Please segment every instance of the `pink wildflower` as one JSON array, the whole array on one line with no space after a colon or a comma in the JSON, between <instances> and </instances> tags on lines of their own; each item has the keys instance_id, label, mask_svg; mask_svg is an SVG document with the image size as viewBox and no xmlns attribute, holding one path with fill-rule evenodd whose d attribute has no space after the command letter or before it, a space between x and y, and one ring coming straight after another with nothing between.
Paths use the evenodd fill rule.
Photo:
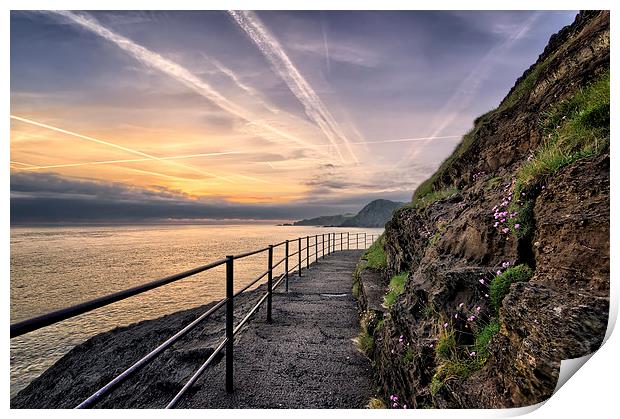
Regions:
<instances>
[{"instance_id":1,"label":"pink wildflower","mask_svg":"<svg viewBox=\"0 0 620 419\"><path fill-rule=\"evenodd\" d=\"M479 305L477 308L476 306L476 311L479 312L480 312L481 308Z\"/></svg>"},{"instance_id":2,"label":"pink wildflower","mask_svg":"<svg viewBox=\"0 0 620 419\"><path fill-rule=\"evenodd\" d=\"M468 354L472 357L476 355L476 353L477 352L473 351Z\"/></svg>"},{"instance_id":3,"label":"pink wildflower","mask_svg":"<svg viewBox=\"0 0 620 419\"><path fill-rule=\"evenodd\" d=\"M484 279L480 279L479 282L484 285L485 283Z\"/></svg>"},{"instance_id":4,"label":"pink wildflower","mask_svg":"<svg viewBox=\"0 0 620 419\"><path fill-rule=\"evenodd\" d=\"M462 308L464 304L465 303L461 303L457 306L460 308Z\"/></svg>"},{"instance_id":5,"label":"pink wildflower","mask_svg":"<svg viewBox=\"0 0 620 419\"><path fill-rule=\"evenodd\" d=\"M520 227L520 224L518 223L516 224L515 224L514 228L517 229L521 228Z\"/></svg>"},{"instance_id":6,"label":"pink wildflower","mask_svg":"<svg viewBox=\"0 0 620 419\"><path fill-rule=\"evenodd\" d=\"M448 323L446 323L448 322L444 323L443 327L446 328L448 327Z\"/></svg>"}]
</instances>

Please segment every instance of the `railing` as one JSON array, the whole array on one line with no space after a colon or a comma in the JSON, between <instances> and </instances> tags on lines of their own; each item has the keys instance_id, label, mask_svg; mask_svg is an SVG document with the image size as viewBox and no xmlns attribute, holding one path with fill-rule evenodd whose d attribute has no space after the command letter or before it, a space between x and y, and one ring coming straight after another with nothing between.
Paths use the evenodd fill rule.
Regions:
<instances>
[{"instance_id":1,"label":"railing","mask_svg":"<svg viewBox=\"0 0 620 419\"><path fill-rule=\"evenodd\" d=\"M284 282L286 293L289 289L289 274L297 272L298 277L302 276L304 258L307 270L310 266L310 262L313 257L315 262L338 250L366 249L379 235L369 235L365 233L333 232L319 235L300 237L294 240L288 240L256 250L237 255L233 255L196 268L85 302L10 325L10 337L14 338L96 309L211 269L226 264L226 297L217 303L193 321L132 365L81 403L76 408L91 408L103 397L155 358L181 338L221 308L226 306L226 330L224 339L218 343L215 350L196 371L183 387L168 404L165 408L174 408L185 394L225 348L226 370L225 387L227 393L233 393L233 347L234 337L266 300L266 322L272 322L272 291ZM254 279L234 294L234 260L267 252L267 270ZM234 299L267 276L267 290L238 324L234 327ZM273 257L273 249L284 246L286 256L274 264ZM283 273L274 281L273 272L281 263L285 264ZM289 253L289 245L297 240L297 252ZM297 264L289 268L289 260L297 255ZM346 249L344 248L346 234Z\"/></svg>"}]
</instances>

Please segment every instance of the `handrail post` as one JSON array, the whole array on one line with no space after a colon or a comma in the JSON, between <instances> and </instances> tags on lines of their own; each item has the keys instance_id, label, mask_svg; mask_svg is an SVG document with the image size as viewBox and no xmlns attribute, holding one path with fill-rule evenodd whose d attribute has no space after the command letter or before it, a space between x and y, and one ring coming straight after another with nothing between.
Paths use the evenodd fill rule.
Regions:
<instances>
[{"instance_id":1,"label":"handrail post","mask_svg":"<svg viewBox=\"0 0 620 419\"><path fill-rule=\"evenodd\" d=\"M359 249L359 233L356 233L356 249Z\"/></svg>"},{"instance_id":2,"label":"handrail post","mask_svg":"<svg viewBox=\"0 0 620 419\"><path fill-rule=\"evenodd\" d=\"M234 306L233 298L234 290L233 283L234 277L233 266L234 256L227 256L226 265L226 296L227 300L226 305L226 380L225 385L227 393L233 393L233 342L234 338L233 333L233 314Z\"/></svg>"},{"instance_id":3,"label":"handrail post","mask_svg":"<svg viewBox=\"0 0 620 419\"><path fill-rule=\"evenodd\" d=\"M332 233L332 252L335 252L336 250L336 233L334 233L336 232Z\"/></svg>"},{"instance_id":4,"label":"handrail post","mask_svg":"<svg viewBox=\"0 0 620 419\"><path fill-rule=\"evenodd\" d=\"M298 237L298 276L301 277L302 275L302 262L301 264L302 258L302 250L301 246L302 244L301 237Z\"/></svg>"},{"instance_id":5,"label":"handrail post","mask_svg":"<svg viewBox=\"0 0 620 419\"><path fill-rule=\"evenodd\" d=\"M315 262L319 261L318 260L318 235L315 235Z\"/></svg>"},{"instance_id":6,"label":"handrail post","mask_svg":"<svg viewBox=\"0 0 620 419\"><path fill-rule=\"evenodd\" d=\"M309 269L309 236L306 236L306 268Z\"/></svg>"},{"instance_id":7,"label":"handrail post","mask_svg":"<svg viewBox=\"0 0 620 419\"><path fill-rule=\"evenodd\" d=\"M289 240L286 240L285 245L285 290L288 294L289 290Z\"/></svg>"},{"instance_id":8,"label":"handrail post","mask_svg":"<svg viewBox=\"0 0 620 419\"><path fill-rule=\"evenodd\" d=\"M340 236L340 249L342 252L343 248L343 234L341 231Z\"/></svg>"},{"instance_id":9,"label":"handrail post","mask_svg":"<svg viewBox=\"0 0 620 419\"><path fill-rule=\"evenodd\" d=\"M367 236L365 232L364 234L364 249L368 248L367 247Z\"/></svg>"},{"instance_id":10,"label":"handrail post","mask_svg":"<svg viewBox=\"0 0 620 419\"><path fill-rule=\"evenodd\" d=\"M331 233L328 233L327 236L327 254L329 255L331 252Z\"/></svg>"},{"instance_id":11,"label":"handrail post","mask_svg":"<svg viewBox=\"0 0 620 419\"><path fill-rule=\"evenodd\" d=\"M322 234L322 251L321 256L323 260L325 256L325 234Z\"/></svg>"},{"instance_id":12,"label":"handrail post","mask_svg":"<svg viewBox=\"0 0 620 419\"><path fill-rule=\"evenodd\" d=\"M267 286L268 290L267 299L267 322L271 323L272 319L272 295L273 263L273 245L269 245L268 252L268 277Z\"/></svg>"},{"instance_id":13,"label":"handrail post","mask_svg":"<svg viewBox=\"0 0 620 419\"><path fill-rule=\"evenodd\" d=\"M350 250L350 234L351 233L347 232L347 250Z\"/></svg>"}]
</instances>

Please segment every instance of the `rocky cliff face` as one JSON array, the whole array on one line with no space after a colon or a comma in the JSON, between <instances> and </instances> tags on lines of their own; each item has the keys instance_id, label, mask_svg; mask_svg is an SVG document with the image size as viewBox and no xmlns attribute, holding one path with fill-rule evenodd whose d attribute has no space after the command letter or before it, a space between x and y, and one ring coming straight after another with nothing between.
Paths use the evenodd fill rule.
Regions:
<instances>
[{"instance_id":1,"label":"rocky cliff face","mask_svg":"<svg viewBox=\"0 0 620 419\"><path fill-rule=\"evenodd\" d=\"M607 326L609 290L609 12L581 12L574 23L553 36L536 63L523 74L498 108L476 119L474 127L434 176L416 190L411 204L397 211L387 224L384 236L368 253L357 271L354 288L363 311L360 342L373 362L386 399L394 407L485 408L515 407L535 404L548 398L555 388L561 360L589 354L600 346Z\"/></svg>"}]
</instances>

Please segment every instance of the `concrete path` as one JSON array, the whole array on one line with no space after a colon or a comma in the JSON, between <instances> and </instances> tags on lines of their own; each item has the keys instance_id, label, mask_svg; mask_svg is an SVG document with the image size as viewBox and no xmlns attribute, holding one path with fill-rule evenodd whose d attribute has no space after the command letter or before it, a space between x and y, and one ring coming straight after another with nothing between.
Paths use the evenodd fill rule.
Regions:
<instances>
[{"instance_id":1,"label":"concrete path","mask_svg":"<svg viewBox=\"0 0 620 419\"><path fill-rule=\"evenodd\" d=\"M353 341L359 331L356 305L351 293L352 273L362 251L342 251L330 255L302 271L303 278L292 276L289 283L289 294L284 293L283 284L273 298L273 323L265 322L265 308L261 309L235 342L234 394L228 396L224 390L224 360L206 372L197 384L196 389L179 404L178 408L362 408L374 394L374 386L370 361L357 350Z\"/></svg>"}]
</instances>

